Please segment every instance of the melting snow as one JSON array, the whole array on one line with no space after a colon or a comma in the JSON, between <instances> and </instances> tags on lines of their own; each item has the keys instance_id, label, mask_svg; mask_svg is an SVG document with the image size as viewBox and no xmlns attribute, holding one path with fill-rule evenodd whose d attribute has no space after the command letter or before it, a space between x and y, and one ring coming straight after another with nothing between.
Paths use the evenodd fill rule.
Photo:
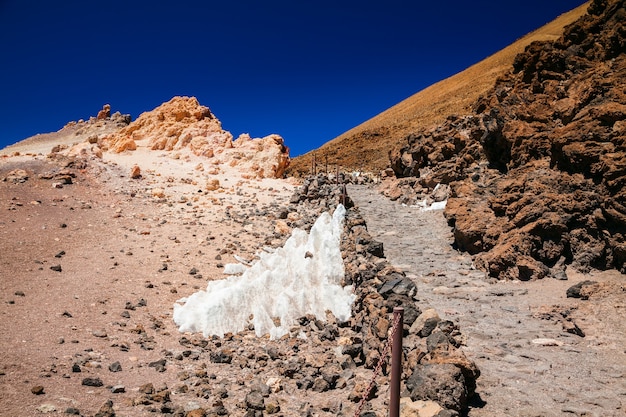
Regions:
<instances>
[{"instance_id":1,"label":"melting snow","mask_svg":"<svg viewBox=\"0 0 626 417\"><path fill-rule=\"evenodd\" d=\"M229 267L242 272L241 276L232 276L223 280L209 282L206 291L200 291L178 301L174 306L173 318L181 332L202 332L204 336L217 335L221 337L228 332L235 333L244 330L252 322L257 336L269 334L272 339L279 338L288 333L299 317L310 314L321 320L325 320L327 311L331 311L339 321L345 321L351 316L351 306L355 298L351 287L340 287L344 274L344 267L340 249L340 241L346 209L340 204L332 216L324 212L316 221L309 234L296 228L284 246L273 251L260 253L258 261L249 267Z\"/></svg>"}]
</instances>

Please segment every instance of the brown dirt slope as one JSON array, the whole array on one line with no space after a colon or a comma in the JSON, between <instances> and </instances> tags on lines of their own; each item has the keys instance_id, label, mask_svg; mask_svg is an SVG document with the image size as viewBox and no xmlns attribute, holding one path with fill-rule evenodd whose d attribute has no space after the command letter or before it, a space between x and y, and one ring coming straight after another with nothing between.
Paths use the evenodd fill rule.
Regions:
<instances>
[{"instance_id":1,"label":"brown dirt slope","mask_svg":"<svg viewBox=\"0 0 626 417\"><path fill-rule=\"evenodd\" d=\"M399 145L407 135L420 128L431 126L444 121L449 114L467 114L471 104L480 96L492 88L496 79L510 69L516 55L523 51L525 47L534 41L556 40L563 32L563 28L576 20L586 12L589 2L560 16L553 21L523 37L509 46L460 73L439 82L417 93L378 115L346 132L315 150L293 159L288 174L295 175L308 172L314 154L318 161L325 161L327 155L329 164L336 164L348 168L377 171L388 166L388 152Z\"/></svg>"}]
</instances>

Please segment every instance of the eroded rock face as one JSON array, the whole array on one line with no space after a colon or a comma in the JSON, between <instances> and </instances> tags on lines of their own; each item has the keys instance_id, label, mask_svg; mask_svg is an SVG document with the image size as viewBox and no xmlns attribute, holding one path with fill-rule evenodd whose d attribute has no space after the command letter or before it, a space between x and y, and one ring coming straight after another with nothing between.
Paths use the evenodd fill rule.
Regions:
<instances>
[{"instance_id":1,"label":"eroded rock face","mask_svg":"<svg viewBox=\"0 0 626 417\"><path fill-rule=\"evenodd\" d=\"M469 116L451 116L442 126L408 136L407 145L391 157L391 166L397 177L416 176L415 186L431 188L438 183L451 184L451 196L444 214L455 228L455 243L461 249L477 255L475 264L499 279L535 279L556 274L568 263L581 270L614 268L626 272L626 69L626 8L624 0L596 0L591 3L587 15L565 29L563 36L555 42L534 42L516 58L513 69L498 81L490 93L478 100Z\"/></svg>"},{"instance_id":2,"label":"eroded rock face","mask_svg":"<svg viewBox=\"0 0 626 417\"><path fill-rule=\"evenodd\" d=\"M282 138L277 135L270 135L260 139L252 139L248 134L243 134L234 141L232 134L222 128L221 123L211 112L208 107L200 105L195 97L175 97L151 111L142 113L137 119L126 127L104 139L104 145L114 152L120 152L145 147L155 150L173 151L185 149L190 149L194 154L212 159L217 164L226 164L239 167L241 171L247 172L250 177L282 177L289 162L289 152Z\"/></svg>"}]
</instances>

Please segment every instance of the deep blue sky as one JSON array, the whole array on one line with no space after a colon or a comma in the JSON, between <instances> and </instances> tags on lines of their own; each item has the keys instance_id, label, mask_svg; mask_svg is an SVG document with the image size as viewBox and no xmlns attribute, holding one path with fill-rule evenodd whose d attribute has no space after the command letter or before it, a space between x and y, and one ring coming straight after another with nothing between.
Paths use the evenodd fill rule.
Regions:
<instances>
[{"instance_id":1,"label":"deep blue sky","mask_svg":"<svg viewBox=\"0 0 626 417\"><path fill-rule=\"evenodd\" d=\"M178 95L195 96L212 111L235 136L245 131L257 138L274 132L282 135L293 157L315 148L426 87L464 69L585 1L579 0L434 1L364 0L330 1L282 0L178 1L0 0L0 148L35 134L56 131L69 121L94 117L105 102L111 104L112 110L137 116Z\"/></svg>"}]
</instances>

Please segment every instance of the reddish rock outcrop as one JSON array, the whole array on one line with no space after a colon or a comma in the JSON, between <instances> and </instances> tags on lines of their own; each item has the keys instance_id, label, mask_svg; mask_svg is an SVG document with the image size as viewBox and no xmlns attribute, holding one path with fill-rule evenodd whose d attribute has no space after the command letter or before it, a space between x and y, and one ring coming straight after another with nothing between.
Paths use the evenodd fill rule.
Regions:
<instances>
[{"instance_id":1,"label":"reddish rock outcrop","mask_svg":"<svg viewBox=\"0 0 626 417\"><path fill-rule=\"evenodd\" d=\"M270 135L260 139L253 139L245 133L233 141L233 134L221 128L221 122L211 113L210 108L200 105L195 97L175 97L151 111L143 113L133 122L126 127L107 137L104 141L106 147L115 152L120 152L145 147L155 150L173 151L189 149L196 155L214 159L215 164L226 164L237 167L251 177L282 177L289 162L289 152L282 138L277 135Z\"/></svg>"},{"instance_id":2,"label":"reddish rock outcrop","mask_svg":"<svg viewBox=\"0 0 626 417\"><path fill-rule=\"evenodd\" d=\"M461 249L477 255L476 264L494 277L501 279L537 279L551 274L559 275L566 264L571 264L581 270L615 268L626 273L626 50L626 8L624 0L595 0L590 4L587 15L565 29L563 36L555 42L534 42L516 58L512 71L497 81L493 89L475 103L472 116L451 116L441 127L407 136L407 145L391 156L391 166L398 177L416 176L415 186L431 188L438 183L451 184L451 195L445 214L454 227L455 243Z\"/></svg>"},{"instance_id":3,"label":"reddish rock outcrop","mask_svg":"<svg viewBox=\"0 0 626 417\"><path fill-rule=\"evenodd\" d=\"M96 118L97 120L101 120L109 118L111 115L110 110L111 112L111 107L109 104L105 104L102 109L102 110L99 111Z\"/></svg>"}]
</instances>

